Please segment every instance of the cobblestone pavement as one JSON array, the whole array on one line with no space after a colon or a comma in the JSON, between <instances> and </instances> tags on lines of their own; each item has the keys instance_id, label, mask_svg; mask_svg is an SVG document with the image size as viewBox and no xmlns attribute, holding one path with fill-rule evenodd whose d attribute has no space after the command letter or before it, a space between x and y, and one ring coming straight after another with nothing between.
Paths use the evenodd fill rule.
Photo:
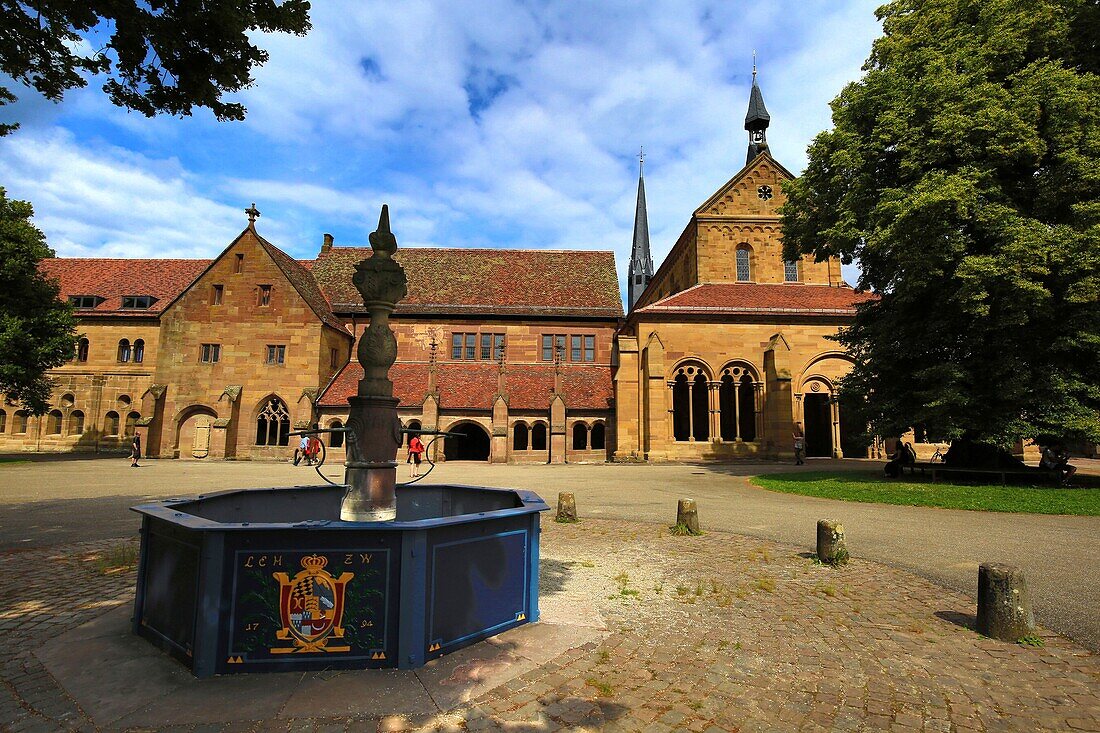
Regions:
<instances>
[{"instance_id":1,"label":"cobblestone pavement","mask_svg":"<svg viewBox=\"0 0 1100 733\"><path fill-rule=\"evenodd\" d=\"M1100 658L1061 637L1040 631L1041 647L995 642L970 631L974 600L900 570L857 558L840 570L817 565L800 548L718 532L698 537L676 537L653 524L587 519L574 526L544 522L542 576L544 605L587 609L600 616L610 632L604 640L578 647L454 710L416 718L390 716L379 719L281 719L184 728L178 730L263 731L481 730L550 731L564 729L729 731L969 731L1100 730ZM33 650L57 634L132 599L133 571L102 575L95 559L127 543L121 540L0 554L0 729L15 731L92 730L95 726L36 659Z\"/></svg>"}]
</instances>

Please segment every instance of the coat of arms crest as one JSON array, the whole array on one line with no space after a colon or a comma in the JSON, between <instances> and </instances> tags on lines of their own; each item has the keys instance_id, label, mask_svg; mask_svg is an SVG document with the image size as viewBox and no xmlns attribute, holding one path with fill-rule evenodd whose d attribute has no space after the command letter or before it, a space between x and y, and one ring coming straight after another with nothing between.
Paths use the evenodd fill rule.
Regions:
<instances>
[{"instance_id":1,"label":"coat of arms crest","mask_svg":"<svg viewBox=\"0 0 1100 733\"><path fill-rule=\"evenodd\" d=\"M294 642L292 646L272 647L270 653L345 652L350 651L351 646L330 646L329 641L344 638L344 629L341 625L344 609L345 586L355 575L346 571L336 578L324 569L328 562L326 557L314 554L301 558L302 569L291 579L287 573L277 572L272 575L280 584L279 610L283 627L275 633L278 640Z\"/></svg>"}]
</instances>

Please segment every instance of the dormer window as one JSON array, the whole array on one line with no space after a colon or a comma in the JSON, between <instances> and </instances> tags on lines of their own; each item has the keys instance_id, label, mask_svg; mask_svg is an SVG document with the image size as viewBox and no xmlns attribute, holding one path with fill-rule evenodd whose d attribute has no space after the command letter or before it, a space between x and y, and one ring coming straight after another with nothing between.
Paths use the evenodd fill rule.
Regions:
<instances>
[{"instance_id":1,"label":"dormer window","mask_svg":"<svg viewBox=\"0 0 1100 733\"><path fill-rule=\"evenodd\" d=\"M69 301L76 309L91 309L96 307L103 302L104 298L98 296L86 295L81 295L77 296L70 296Z\"/></svg>"},{"instance_id":2,"label":"dormer window","mask_svg":"<svg viewBox=\"0 0 1100 733\"><path fill-rule=\"evenodd\" d=\"M156 297L144 295L141 296L134 295L130 296L123 296L121 300L121 309L148 309L157 301Z\"/></svg>"}]
</instances>

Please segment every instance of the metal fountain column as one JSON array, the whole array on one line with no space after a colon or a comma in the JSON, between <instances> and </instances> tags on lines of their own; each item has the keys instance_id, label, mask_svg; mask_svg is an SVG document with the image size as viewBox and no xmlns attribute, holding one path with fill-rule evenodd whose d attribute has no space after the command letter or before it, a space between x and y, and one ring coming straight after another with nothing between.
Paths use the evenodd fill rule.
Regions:
<instances>
[{"instance_id":1,"label":"metal fountain column","mask_svg":"<svg viewBox=\"0 0 1100 733\"><path fill-rule=\"evenodd\" d=\"M398 243L390 230L388 206L383 204L377 230L368 236L373 253L357 265L353 281L362 296L370 321L357 346L358 361L364 370L364 378L359 381L357 396L349 398L350 407L345 482L348 488L342 501L340 518L344 521L393 521L396 517L396 457L402 441L401 424L397 414L398 399L393 396L393 385L387 374L397 357L397 340L389 325L389 317L398 302L407 295L407 280L404 270L393 258Z\"/></svg>"}]
</instances>

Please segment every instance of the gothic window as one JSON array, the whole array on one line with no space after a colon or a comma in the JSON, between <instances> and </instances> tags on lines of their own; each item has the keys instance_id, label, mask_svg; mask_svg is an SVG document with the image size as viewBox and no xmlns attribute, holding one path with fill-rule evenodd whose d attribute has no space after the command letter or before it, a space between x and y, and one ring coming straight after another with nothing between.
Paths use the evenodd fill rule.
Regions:
<instances>
[{"instance_id":1,"label":"gothic window","mask_svg":"<svg viewBox=\"0 0 1100 733\"><path fill-rule=\"evenodd\" d=\"M84 413L79 410L74 410L69 414L68 431L68 435L81 435L84 431Z\"/></svg>"},{"instance_id":2,"label":"gothic window","mask_svg":"<svg viewBox=\"0 0 1100 733\"><path fill-rule=\"evenodd\" d=\"M685 441L689 440L704 441L709 439L709 381L705 372L696 365L686 365L678 368L672 383L673 411L673 430L674 440Z\"/></svg>"},{"instance_id":3,"label":"gothic window","mask_svg":"<svg viewBox=\"0 0 1100 733\"><path fill-rule=\"evenodd\" d=\"M547 444L547 429L545 423L540 422L532 426L531 431L531 450L540 451L545 451Z\"/></svg>"},{"instance_id":4,"label":"gothic window","mask_svg":"<svg viewBox=\"0 0 1100 733\"><path fill-rule=\"evenodd\" d=\"M13 419L13 423L12 434L25 434L27 431L29 412L22 410L14 412Z\"/></svg>"},{"instance_id":5,"label":"gothic window","mask_svg":"<svg viewBox=\"0 0 1100 733\"><path fill-rule=\"evenodd\" d=\"M340 432L329 433L329 446L333 448L339 448L343 446L345 434ZM339 420L334 420L329 423L329 428L332 429L343 428L343 423Z\"/></svg>"},{"instance_id":6,"label":"gothic window","mask_svg":"<svg viewBox=\"0 0 1100 733\"><path fill-rule=\"evenodd\" d=\"M133 345L133 363L143 363L145 343L143 339L137 339Z\"/></svg>"},{"instance_id":7,"label":"gothic window","mask_svg":"<svg viewBox=\"0 0 1100 733\"><path fill-rule=\"evenodd\" d=\"M286 404L279 397L271 397L260 411L257 420L256 446L285 446L289 445L290 417Z\"/></svg>"},{"instance_id":8,"label":"gothic window","mask_svg":"<svg viewBox=\"0 0 1100 733\"><path fill-rule=\"evenodd\" d=\"M89 340L86 338L81 338L78 342L76 357L77 361L83 363L88 361L89 345Z\"/></svg>"},{"instance_id":9,"label":"gothic window","mask_svg":"<svg viewBox=\"0 0 1100 733\"><path fill-rule=\"evenodd\" d=\"M117 361L120 363L125 363L130 361L131 353L131 346L128 339L122 339L118 342L117 357Z\"/></svg>"},{"instance_id":10,"label":"gothic window","mask_svg":"<svg viewBox=\"0 0 1100 733\"><path fill-rule=\"evenodd\" d=\"M590 446L592 450L605 450L605 443L606 429L604 423L598 422L592 425L590 440Z\"/></svg>"},{"instance_id":11,"label":"gothic window","mask_svg":"<svg viewBox=\"0 0 1100 733\"><path fill-rule=\"evenodd\" d=\"M527 424L522 422L516 422L513 427L513 451L524 451L528 450L529 442L529 430Z\"/></svg>"},{"instance_id":12,"label":"gothic window","mask_svg":"<svg viewBox=\"0 0 1100 733\"><path fill-rule=\"evenodd\" d=\"M120 417L118 413L114 411L110 411L105 415L104 430L104 434L110 436L115 436L119 434L120 421Z\"/></svg>"},{"instance_id":13,"label":"gothic window","mask_svg":"<svg viewBox=\"0 0 1100 733\"><path fill-rule=\"evenodd\" d=\"M588 429L586 424L582 422L577 422L573 424L572 433L572 449L576 451L586 450L588 446Z\"/></svg>"},{"instance_id":14,"label":"gothic window","mask_svg":"<svg viewBox=\"0 0 1100 733\"><path fill-rule=\"evenodd\" d=\"M754 441L756 436L755 385L752 375L744 367L734 366L723 369L719 389L720 433L722 441L732 441L739 440L747 442Z\"/></svg>"},{"instance_id":15,"label":"gothic window","mask_svg":"<svg viewBox=\"0 0 1100 733\"><path fill-rule=\"evenodd\" d=\"M62 415L61 411L55 409L48 414L47 421L47 428L46 433L49 435L61 435L62 419Z\"/></svg>"},{"instance_id":16,"label":"gothic window","mask_svg":"<svg viewBox=\"0 0 1100 733\"><path fill-rule=\"evenodd\" d=\"M745 245L736 250L736 274L738 282L746 282L751 280L751 251Z\"/></svg>"},{"instance_id":17,"label":"gothic window","mask_svg":"<svg viewBox=\"0 0 1100 733\"><path fill-rule=\"evenodd\" d=\"M784 278L785 282L799 282L799 271L798 260L792 261L784 261Z\"/></svg>"}]
</instances>

